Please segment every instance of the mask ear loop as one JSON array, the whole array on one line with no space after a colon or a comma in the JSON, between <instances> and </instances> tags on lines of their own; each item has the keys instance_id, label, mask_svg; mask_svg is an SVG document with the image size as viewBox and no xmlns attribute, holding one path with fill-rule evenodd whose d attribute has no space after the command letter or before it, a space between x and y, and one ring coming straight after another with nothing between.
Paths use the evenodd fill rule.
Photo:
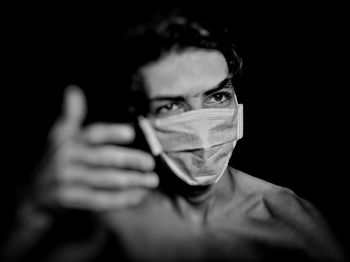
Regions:
<instances>
[{"instance_id":1,"label":"mask ear loop","mask_svg":"<svg viewBox=\"0 0 350 262\"><path fill-rule=\"evenodd\" d=\"M160 142L156 136L152 126L149 121L149 120L141 116L138 119L139 125L144 134L144 135L149 146L153 155L156 156L160 155L163 150L161 145Z\"/></svg>"},{"instance_id":2,"label":"mask ear loop","mask_svg":"<svg viewBox=\"0 0 350 262\"><path fill-rule=\"evenodd\" d=\"M237 108L239 104L237 98L236 93L234 93L234 100L236 104Z\"/></svg>"},{"instance_id":3,"label":"mask ear loop","mask_svg":"<svg viewBox=\"0 0 350 262\"><path fill-rule=\"evenodd\" d=\"M240 104L238 107L238 118L237 122L238 128L238 139L241 139L243 136L243 104Z\"/></svg>"},{"instance_id":4,"label":"mask ear loop","mask_svg":"<svg viewBox=\"0 0 350 262\"><path fill-rule=\"evenodd\" d=\"M238 126L237 131L237 135L238 139L241 139L243 136L243 104L239 104L237 98L236 93L234 93L234 98L237 108L238 112L237 112L238 114L237 119L238 117L237 124Z\"/></svg>"}]
</instances>

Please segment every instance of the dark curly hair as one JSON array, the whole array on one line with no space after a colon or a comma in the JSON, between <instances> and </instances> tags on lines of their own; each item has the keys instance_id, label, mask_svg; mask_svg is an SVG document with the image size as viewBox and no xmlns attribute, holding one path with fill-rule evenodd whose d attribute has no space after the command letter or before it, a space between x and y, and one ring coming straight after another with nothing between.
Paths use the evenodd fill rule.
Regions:
<instances>
[{"instance_id":1,"label":"dark curly hair","mask_svg":"<svg viewBox=\"0 0 350 262\"><path fill-rule=\"evenodd\" d=\"M132 55L124 69L129 71L129 75L133 75L131 84L134 94L138 92L138 99L135 99L138 108L143 103L139 100L146 96L142 92L143 88L140 88L143 84L141 77L138 73L138 69L149 62L154 61L171 52L176 51L182 51L188 48L200 48L220 51L226 59L229 71L233 78L241 73L242 67L242 60L237 52L231 36L227 28L195 16L186 14L180 10L176 10L169 14L157 14L152 16L152 18L145 22L139 22L130 27L125 33L124 42L126 54ZM148 111L143 106L140 111Z\"/></svg>"},{"instance_id":2,"label":"dark curly hair","mask_svg":"<svg viewBox=\"0 0 350 262\"><path fill-rule=\"evenodd\" d=\"M217 24L211 23L206 20L187 15L177 9L167 16L158 14L153 16L151 20L144 23L135 25L127 30L125 34L125 43L128 49L132 49L134 70L148 62L156 60L170 51L180 51L192 47L217 50L223 54L228 64L229 72L234 75L242 71L242 60L238 54L229 32L228 29Z\"/></svg>"}]
</instances>

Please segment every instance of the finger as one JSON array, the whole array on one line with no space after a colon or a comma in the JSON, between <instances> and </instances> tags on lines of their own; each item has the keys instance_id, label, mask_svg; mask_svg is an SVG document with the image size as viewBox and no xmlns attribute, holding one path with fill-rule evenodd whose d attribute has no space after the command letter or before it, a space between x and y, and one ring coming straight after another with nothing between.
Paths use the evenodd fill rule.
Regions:
<instances>
[{"instance_id":1,"label":"finger","mask_svg":"<svg viewBox=\"0 0 350 262\"><path fill-rule=\"evenodd\" d=\"M56 124L54 128L54 134L56 139L63 140L71 137L76 134L79 130L86 116L87 109L85 96L80 88L76 86L70 86L66 88L64 93L63 110L62 114Z\"/></svg>"},{"instance_id":2,"label":"finger","mask_svg":"<svg viewBox=\"0 0 350 262\"><path fill-rule=\"evenodd\" d=\"M145 187L154 188L158 186L159 182L158 175L152 172L148 173L143 173L132 171L109 169L89 169L78 167L80 168L72 168L65 173L65 183L78 183L86 185L93 187L99 188L114 189L112 188L120 189L132 187Z\"/></svg>"},{"instance_id":3,"label":"finger","mask_svg":"<svg viewBox=\"0 0 350 262\"><path fill-rule=\"evenodd\" d=\"M76 86L70 86L65 90L64 99L64 119L66 124L73 129L79 129L81 125L85 118L87 109L86 108L86 100L84 94L80 88Z\"/></svg>"},{"instance_id":4,"label":"finger","mask_svg":"<svg viewBox=\"0 0 350 262\"><path fill-rule=\"evenodd\" d=\"M123 147L107 145L94 148L83 148L79 147L75 148L76 152L73 157L72 155L72 160L78 162L82 162L89 165L98 166L112 167L128 169L132 169L140 171L149 171L153 170L155 166L155 162L153 157L149 154L145 152L140 150Z\"/></svg>"},{"instance_id":5,"label":"finger","mask_svg":"<svg viewBox=\"0 0 350 262\"><path fill-rule=\"evenodd\" d=\"M135 135L135 131L130 125L124 124L107 124L100 123L94 124L89 126L83 130L82 137L88 142L94 144L107 143L111 143L124 144L131 143L134 139Z\"/></svg>"},{"instance_id":6,"label":"finger","mask_svg":"<svg viewBox=\"0 0 350 262\"><path fill-rule=\"evenodd\" d=\"M123 208L139 203L147 195L149 191L142 189L134 189L122 191L107 191L90 189L82 187L65 187L60 191L59 198L60 204L66 207L82 209L86 209L94 211L104 211Z\"/></svg>"}]
</instances>

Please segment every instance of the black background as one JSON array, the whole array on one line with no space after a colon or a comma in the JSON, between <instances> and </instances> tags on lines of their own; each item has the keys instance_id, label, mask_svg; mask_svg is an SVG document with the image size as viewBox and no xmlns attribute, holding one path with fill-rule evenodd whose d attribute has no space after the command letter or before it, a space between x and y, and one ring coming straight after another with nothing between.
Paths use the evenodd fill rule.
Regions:
<instances>
[{"instance_id":1,"label":"black background","mask_svg":"<svg viewBox=\"0 0 350 262\"><path fill-rule=\"evenodd\" d=\"M342 242L348 246L348 186L347 182L348 168L347 126L348 84L346 77L349 61L345 56L348 29L346 25L343 6L323 4L311 5L265 4L240 6L233 1L202 4L180 5L194 12L200 12L218 22L225 22L235 29L238 51L243 58L243 77L237 84L239 101L244 104L244 138L239 141L231 161L233 166L250 174L289 188L316 205L326 218ZM106 121L110 116L117 116L121 122L126 118L126 105L130 98L118 83L119 75L123 74L123 65L118 63L118 51L113 45L121 28L139 14L157 9L167 8L171 5L131 2L127 5L109 6L80 5L20 6L4 8L2 36L2 79L1 98L3 159L1 184L2 228L11 220L16 185L26 179L45 148L47 132L61 110L62 92L68 84L77 84L84 88L88 97L90 120ZM114 88L113 97L107 90Z\"/></svg>"}]
</instances>

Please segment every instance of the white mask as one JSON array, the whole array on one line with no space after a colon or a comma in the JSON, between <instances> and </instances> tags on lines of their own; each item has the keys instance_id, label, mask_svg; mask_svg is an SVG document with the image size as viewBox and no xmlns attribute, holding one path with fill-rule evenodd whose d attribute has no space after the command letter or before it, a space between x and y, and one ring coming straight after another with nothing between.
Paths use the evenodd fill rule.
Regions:
<instances>
[{"instance_id":1,"label":"white mask","mask_svg":"<svg viewBox=\"0 0 350 262\"><path fill-rule=\"evenodd\" d=\"M224 109L216 108L202 109L191 111L168 117L151 120L141 117L139 119L139 123L149 145L153 155L161 157L172 171L181 179L189 185L208 185L216 183L224 173L226 169L236 143L243 135L243 105L239 104L237 107Z\"/></svg>"}]
</instances>

